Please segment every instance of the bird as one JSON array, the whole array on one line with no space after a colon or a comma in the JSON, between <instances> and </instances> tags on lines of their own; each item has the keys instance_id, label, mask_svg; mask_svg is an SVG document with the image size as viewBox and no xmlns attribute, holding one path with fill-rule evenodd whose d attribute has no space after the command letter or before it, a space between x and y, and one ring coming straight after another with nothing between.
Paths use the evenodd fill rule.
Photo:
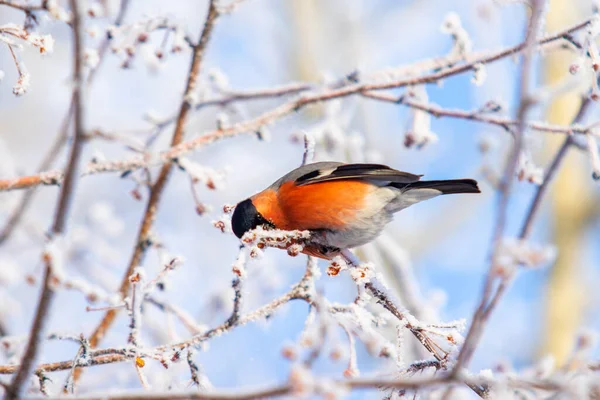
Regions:
<instances>
[{"instance_id":1,"label":"bird","mask_svg":"<svg viewBox=\"0 0 600 400\"><path fill-rule=\"evenodd\" d=\"M267 188L237 204L232 215L231 222L233 232L240 240L245 233L260 226L265 229L310 231L310 238L304 246L302 253L330 260L342 251L363 245L375 239L393 218L393 214L416 203L445 194L480 193L477 181L472 179L430 180L420 180L422 176L400 171L382 164L327 162L309 163L290 171Z\"/></svg>"}]
</instances>

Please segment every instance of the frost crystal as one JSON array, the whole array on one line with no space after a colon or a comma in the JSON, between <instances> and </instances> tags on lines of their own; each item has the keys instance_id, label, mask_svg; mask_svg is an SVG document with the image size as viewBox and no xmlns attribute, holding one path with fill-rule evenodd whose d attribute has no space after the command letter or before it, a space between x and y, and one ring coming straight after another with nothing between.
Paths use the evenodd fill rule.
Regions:
<instances>
[{"instance_id":1,"label":"frost crystal","mask_svg":"<svg viewBox=\"0 0 600 400\"><path fill-rule=\"evenodd\" d=\"M211 82L213 86L213 90L217 92L221 92L228 89L229 85L228 78L221 70L215 68L208 71L208 78L210 82Z\"/></svg>"},{"instance_id":2,"label":"frost crystal","mask_svg":"<svg viewBox=\"0 0 600 400\"><path fill-rule=\"evenodd\" d=\"M232 270L234 274L241 278L245 278L246 274L246 253L242 247L239 252L238 256L232 267Z\"/></svg>"},{"instance_id":3,"label":"frost crystal","mask_svg":"<svg viewBox=\"0 0 600 400\"><path fill-rule=\"evenodd\" d=\"M67 11L58 5L58 0L47 0L46 7L50 15L57 20L62 21L66 23L70 23L72 19L71 13Z\"/></svg>"},{"instance_id":4,"label":"frost crystal","mask_svg":"<svg viewBox=\"0 0 600 400\"><path fill-rule=\"evenodd\" d=\"M527 181L539 185L543 184L544 177L544 173L543 169L534 165L533 161L528 153L522 153L519 158L517 170L517 175L519 180L522 181L526 180Z\"/></svg>"},{"instance_id":5,"label":"frost crystal","mask_svg":"<svg viewBox=\"0 0 600 400\"><path fill-rule=\"evenodd\" d=\"M186 47L185 34L183 30L178 28L174 32L171 50L173 53L177 53L182 51Z\"/></svg>"},{"instance_id":6,"label":"frost crystal","mask_svg":"<svg viewBox=\"0 0 600 400\"><path fill-rule=\"evenodd\" d=\"M501 244L498 253L496 261L496 272L502 274L509 273L519 265L523 265L527 267L536 267L554 260L556 256L556 249L552 246L543 246L530 243L526 241L512 238L505 238Z\"/></svg>"},{"instance_id":7,"label":"frost crystal","mask_svg":"<svg viewBox=\"0 0 600 400\"><path fill-rule=\"evenodd\" d=\"M40 35L36 33L32 33L27 36L27 41L33 45L33 46L38 47L41 54L51 54L54 49L54 44L55 42L53 37L49 34L45 35Z\"/></svg>"},{"instance_id":8,"label":"frost crystal","mask_svg":"<svg viewBox=\"0 0 600 400\"><path fill-rule=\"evenodd\" d=\"M203 183L211 190L224 188L225 173L214 169L214 168L204 166L185 157L180 157L178 160L179 167L188 173L194 181L194 183Z\"/></svg>"},{"instance_id":9,"label":"frost crystal","mask_svg":"<svg viewBox=\"0 0 600 400\"><path fill-rule=\"evenodd\" d=\"M484 64L478 63L473 66L473 76L471 80L476 86L482 86L484 83L487 77L487 72L486 68Z\"/></svg>"},{"instance_id":10,"label":"frost crystal","mask_svg":"<svg viewBox=\"0 0 600 400\"><path fill-rule=\"evenodd\" d=\"M454 45L451 54L464 57L472 51L472 42L468 34L462 25L459 15L454 12L450 12L445 18L440 29L444 33L451 35L454 41Z\"/></svg>"},{"instance_id":11,"label":"frost crystal","mask_svg":"<svg viewBox=\"0 0 600 400\"><path fill-rule=\"evenodd\" d=\"M357 284L361 284L368 283L375 275L374 265L371 263L364 263L350 269L350 274L352 278Z\"/></svg>"},{"instance_id":12,"label":"frost crystal","mask_svg":"<svg viewBox=\"0 0 600 400\"><path fill-rule=\"evenodd\" d=\"M427 144L437 142L438 138L436 134L431 131L431 115L420 109L413 108L411 111L411 116L409 122L409 127L405 133L404 144L408 149L414 146L418 149L420 149ZM424 86L413 87L407 95L422 103L428 103L428 97Z\"/></svg>"},{"instance_id":13,"label":"frost crystal","mask_svg":"<svg viewBox=\"0 0 600 400\"><path fill-rule=\"evenodd\" d=\"M100 60L99 55L97 50L92 48L86 48L84 51L83 60L84 58L84 64L88 67L92 69L96 68L98 65Z\"/></svg>"},{"instance_id":14,"label":"frost crystal","mask_svg":"<svg viewBox=\"0 0 600 400\"><path fill-rule=\"evenodd\" d=\"M25 94L28 90L30 86L30 74L28 73L22 73L24 74L20 75L15 86L13 88L13 93L17 96L21 96Z\"/></svg>"}]
</instances>

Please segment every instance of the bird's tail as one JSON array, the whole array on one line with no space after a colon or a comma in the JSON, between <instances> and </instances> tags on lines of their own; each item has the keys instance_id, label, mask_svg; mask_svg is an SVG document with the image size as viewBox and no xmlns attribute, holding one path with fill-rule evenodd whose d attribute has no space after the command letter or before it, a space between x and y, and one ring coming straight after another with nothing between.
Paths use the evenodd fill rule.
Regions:
<instances>
[{"instance_id":1,"label":"bird's tail","mask_svg":"<svg viewBox=\"0 0 600 400\"><path fill-rule=\"evenodd\" d=\"M478 186L476 181L471 179L459 179L455 180L447 180L419 181L406 184L394 183L388 185L398 189L398 195L387 204L386 209L390 212L396 212L416 203L436 197L440 195L466 193L480 193Z\"/></svg>"},{"instance_id":2,"label":"bird's tail","mask_svg":"<svg viewBox=\"0 0 600 400\"><path fill-rule=\"evenodd\" d=\"M481 193L476 180L470 179L458 179L454 180L444 180L418 181L413 183L407 184L400 188L404 191L409 191L415 189L434 189L439 191L443 194L477 193Z\"/></svg>"}]
</instances>

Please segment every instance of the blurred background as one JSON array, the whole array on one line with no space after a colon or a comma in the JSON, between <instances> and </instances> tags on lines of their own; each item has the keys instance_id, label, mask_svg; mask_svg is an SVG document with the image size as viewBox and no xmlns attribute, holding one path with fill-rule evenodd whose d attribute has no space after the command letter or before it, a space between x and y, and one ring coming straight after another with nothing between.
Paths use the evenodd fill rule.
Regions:
<instances>
[{"instance_id":1,"label":"blurred background","mask_svg":"<svg viewBox=\"0 0 600 400\"><path fill-rule=\"evenodd\" d=\"M438 138L418 148L403 145L415 115L404 106L351 97L304 109L270 126L266 141L250 133L215 143L191 154L190 159L224 174L217 191L196 184L197 196L208 211L198 216L188 174L175 170L161 204L154 230L165 249L150 252L144 263L150 277L160 271L166 253L186 259L160 296L188 311L197 321L212 327L228 315L231 305L231 266L239 249L237 239L214 228L211 221L221 218L223 204L233 204L261 190L302 161L304 131L317 139L316 159L382 163L433 179L474 178L480 181L481 196L449 196L414 206L399 213L385 232L416 277L421 307L443 321L472 317L487 269L496 203L494 180L501 174L511 137L500 128L462 120L431 118L430 129ZM204 61L200 98L210 98L221 90L254 90L294 82L329 83L358 70L361 77L452 52L453 40L439 28L451 11L458 14L475 52L494 50L523 41L527 9L520 2L483 0L370 0L247 0L218 21ZM598 185L593 182L587 154L573 148L543 204L543 211L534 228L532 242L555 245L559 254L554 264L521 273L491 318L471 366L473 371L506 365L519 370L552 356L559 366L568 358L582 329L600 329L598 284L600 277ZM88 92L86 129L118 134L119 140L93 139L87 142L83 159L124 159L132 154L123 141L146 143L155 130L149 120L169 118L178 110L189 66L190 49L157 57L165 32L154 32L123 69L126 54L108 52ZM41 16L37 30L55 37L54 53L44 56L30 46L17 54L32 77L28 93L17 97L11 92L18 75L9 50L0 42L0 157L0 179L32 174L55 142L70 103L71 31L65 23ZM133 180L141 173L121 179L117 174L97 174L79 180L68 233L69 251L65 267L69 274L115 293L131 254L148 192ZM290 363L280 355L283 344L297 340L306 319L307 304L292 302L265 323L250 324L215 339L196 357L208 379L219 389L282 382L287 378ZM42 268L39 256L57 199L57 187L40 187L18 227L0 245L0 325L5 336L27 334L38 294L39 280ZM462 74L425 87L429 101L447 108L475 110L490 100L505 105L505 114L514 117L519 68L512 57L487 65L487 78L479 87L472 82L472 74ZM270 249L261 260L250 262L245 311L252 310L287 290L304 272L305 259ZM169 23L180 27L195 40L206 16L207 1L132 1L124 25L166 17ZM49 331L91 334L103 313L86 311L87 299L77 291L60 290L52 310ZM284 99L269 99L195 111L185 133L188 139L214 129L219 122L251 118L282 103ZM545 30L553 33L590 16L591 5L588 1L551 0ZM580 93L573 90L535 107L530 118L568 125L579 107ZM139 387L133 367L117 364L88 369L81 380L84 389L106 389L107 376L124 388ZM558 51L536 57L535 87L553 85L565 78L573 55ZM517 235L536 185L525 181L516 183L509 207L508 236ZM545 168L563 137L536 132L528 134L527 148L535 165ZM316 284L330 301L352 302L357 290L348 275L332 277L324 275ZM86 48L97 48L114 18L119 2L100 3L109 15L86 19ZM144 343L170 343L162 313L147 309ZM71 359L78 349L73 343L46 342L40 362ZM168 373L155 364L151 381L163 388L180 386L187 366L181 364ZM0 194L0 230L22 199L22 190ZM122 312L101 346L123 345L128 331L126 315ZM380 362L358 344L358 367L364 375L379 368ZM376 261L395 291L402 289L394 263L383 258ZM316 372L342 378L343 366L325 358L317 363ZM23 13L0 4L0 24L22 23ZM150 148L157 151L167 148L173 125L160 132ZM68 150L62 147L52 168L63 168ZM378 253L376 243L359 254L365 258ZM599 109L592 104L586 121L596 121ZM180 328L176 330L182 340L190 335ZM62 377L53 382L60 389ZM3 365L10 355L0 356ZM143 201L131 193L138 190Z\"/></svg>"}]
</instances>

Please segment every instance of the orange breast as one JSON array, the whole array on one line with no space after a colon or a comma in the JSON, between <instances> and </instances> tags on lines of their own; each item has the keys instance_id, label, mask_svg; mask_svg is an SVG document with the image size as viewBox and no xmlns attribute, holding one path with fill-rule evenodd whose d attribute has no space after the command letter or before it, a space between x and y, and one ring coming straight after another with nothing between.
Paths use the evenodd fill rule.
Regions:
<instances>
[{"instance_id":1,"label":"orange breast","mask_svg":"<svg viewBox=\"0 0 600 400\"><path fill-rule=\"evenodd\" d=\"M340 229L345 227L348 221L354 220L363 207L366 195L374 189L372 185L359 180L341 180L298 186L291 182L283 184L279 189L277 198L280 211L279 222L273 221L278 228L288 230L297 229L301 230L308 229Z\"/></svg>"},{"instance_id":2,"label":"orange breast","mask_svg":"<svg viewBox=\"0 0 600 400\"><path fill-rule=\"evenodd\" d=\"M253 204L261 215L270 222L274 224L277 229L289 229L283 226L287 226L287 219L279 205L278 197L276 192L270 189L267 189L251 197L252 202Z\"/></svg>"}]
</instances>

